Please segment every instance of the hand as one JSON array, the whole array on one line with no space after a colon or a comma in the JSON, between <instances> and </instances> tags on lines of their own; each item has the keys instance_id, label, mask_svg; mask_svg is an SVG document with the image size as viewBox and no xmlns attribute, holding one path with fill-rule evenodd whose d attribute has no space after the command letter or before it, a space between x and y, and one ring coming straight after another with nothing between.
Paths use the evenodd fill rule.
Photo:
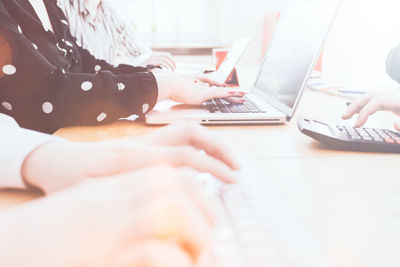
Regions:
<instances>
[{"instance_id":1,"label":"hand","mask_svg":"<svg viewBox=\"0 0 400 267\"><path fill-rule=\"evenodd\" d=\"M174 71L176 68L176 63L174 59L172 57L170 53L164 52L155 52L151 55L152 56L142 63L142 65L151 65L158 66L169 69L169 70Z\"/></svg>"},{"instance_id":2,"label":"hand","mask_svg":"<svg viewBox=\"0 0 400 267\"><path fill-rule=\"evenodd\" d=\"M225 182L232 183L238 179L234 171L240 169L239 165L226 145L201 126L180 123L160 130L150 135L123 140L89 143L51 142L38 147L26 158L22 168L22 175L26 183L40 189L46 193L51 193L79 183L83 180L112 175L162 164L167 164L174 167L186 166L204 172L210 173Z\"/></svg>"},{"instance_id":3,"label":"hand","mask_svg":"<svg viewBox=\"0 0 400 267\"><path fill-rule=\"evenodd\" d=\"M178 122L170 126L161 129L153 133L137 137L128 142L127 140L121 140L109 143L114 147L118 149L122 155L118 161L117 167L121 171L126 171L134 169L138 169L161 164L167 164L174 167L190 167L201 172L210 173L225 183L235 183L238 179L237 175L234 171L241 169L240 163L235 158L233 153L223 141L219 139L208 130L200 125L182 122Z\"/></svg>"},{"instance_id":4,"label":"hand","mask_svg":"<svg viewBox=\"0 0 400 267\"><path fill-rule=\"evenodd\" d=\"M168 73L155 73L155 75L158 85L159 92L158 101L169 99L177 102L182 103L193 105L199 105L203 103L208 100L215 98L227 98L232 101L239 102L243 102L237 98L241 98L246 94L236 89L219 87L215 86L209 86L201 83L197 83L181 76Z\"/></svg>"},{"instance_id":5,"label":"hand","mask_svg":"<svg viewBox=\"0 0 400 267\"><path fill-rule=\"evenodd\" d=\"M387 110L392 112L400 116L400 94L390 93L369 93L351 104L347 109L342 116L343 119L348 119L352 118L356 114L358 114L358 118L355 124L355 127L361 127L368 121L368 117L380 110ZM397 130L400 130L400 122L395 123Z\"/></svg>"},{"instance_id":6,"label":"hand","mask_svg":"<svg viewBox=\"0 0 400 267\"><path fill-rule=\"evenodd\" d=\"M206 154L216 159L225 164L225 166L233 170L240 170L241 165L235 157L233 153L225 142L217 137L204 127L199 125L180 121L167 127L161 128L161 129L150 134L140 136L135 138L135 142L150 146L173 147L191 147L206 152Z\"/></svg>"},{"instance_id":7,"label":"hand","mask_svg":"<svg viewBox=\"0 0 400 267\"><path fill-rule=\"evenodd\" d=\"M204 84L210 86L227 87L228 87L228 84L222 83L220 83L213 78L214 77L208 74L200 74L202 75L188 76L189 80L191 78L194 82Z\"/></svg>"},{"instance_id":8,"label":"hand","mask_svg":"<svg viewBox=\"0 0 400 267\"><path fill-rule=\"evenodd\" d=\"M166 165L96 180L89 180L69 189L1 213L0 218L0 256L3 266L152 266L190 267L194 265L210 243L210 237L214 219L209 200L204 197L197 186L187 174L180 173Z\"/></svg>"}]
</instances>

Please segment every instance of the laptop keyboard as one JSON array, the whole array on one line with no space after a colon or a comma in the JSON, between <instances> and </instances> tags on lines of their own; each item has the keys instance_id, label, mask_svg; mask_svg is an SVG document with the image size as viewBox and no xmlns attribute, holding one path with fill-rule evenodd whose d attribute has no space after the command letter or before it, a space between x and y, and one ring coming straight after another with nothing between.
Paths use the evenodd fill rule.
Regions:
<instances>
[{"instance_id":1,"label":"laptop keyboard","mask_svg":"<svg viewBox=\"0 0 400 267\"><path fill-rule=\"evenodd\" d=\"M282 261L277 250L277 244L274 242L269 234L274 232L274 227L266 220L263 224L261 219L248 199L245 188L237 185L226 187L223 186L214 178L203 176L202 179L206 189L206 193L217 200L214 207L218 218L214 235L214 242L213 251L215 262L217 267L244 267L248 266L257 267L271 266L278 267L289 267L282 263ZM267 220L270 219L266 214Z\"/></svg>"},{"instance_id":2,"label":"laptop keyboard","mask_svg":"<svg viewBox=\"0 0 400 267\"><path fill-rule=\"evenodd\" d=\"M245 102L240 104L237 103L233 103L224 99L213 99L208 101L203 104L211 113L266 113L266 111L264 110L247 98L244 98Z\"/></svg>"},{"instance_id":3,"label":"laptop keyboard","mask_svg":"<svg viewBox=\"0 0 400 267\"><path fill-rule=\"evenodd\" d=\"M301 224L291 212L287 212L287 207L281 203L281 197L271 185L252 171L244 171L240 184L226 186L210 175L198 175L198 180L204 187L206 195L215 200L214 206L217 217L213 241L213 253L216 267L263 267L267 266L280 267L330 267L320 253L309 236L307 231L303 231ZM255 181L261 180L262 184ZM246 166L252 166L246 162ZM302 248L297 247L300 243Z\"/></svg>"}]
</instances>

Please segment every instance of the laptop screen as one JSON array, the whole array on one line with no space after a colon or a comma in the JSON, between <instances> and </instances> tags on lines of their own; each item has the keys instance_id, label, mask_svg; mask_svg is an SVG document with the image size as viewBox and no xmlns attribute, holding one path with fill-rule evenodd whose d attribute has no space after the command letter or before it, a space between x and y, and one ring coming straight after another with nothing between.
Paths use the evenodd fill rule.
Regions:
<instances>
[{"instance_id":1,"label":"laptop screen","mask_svg":"<svg viewBox=\"0 0 400 267\"><path fill-rule=\"evenodd\" d=\"M309 75L314 65L318 58L320 49L324 42L337 9L338 2L330 0L317 0L297 5L283 12L281 16L259 74L255 87L265 93L276 102L280 103L291 110L295 107L302 89L307 81Z\"/></svg>"}]
</instances>

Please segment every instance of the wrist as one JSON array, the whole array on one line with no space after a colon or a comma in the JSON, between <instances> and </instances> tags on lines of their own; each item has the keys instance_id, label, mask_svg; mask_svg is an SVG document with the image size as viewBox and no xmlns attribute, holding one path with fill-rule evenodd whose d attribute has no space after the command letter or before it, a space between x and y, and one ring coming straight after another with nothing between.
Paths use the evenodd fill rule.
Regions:
<instances>
[{"instance_id":1,"label":"wrist","mask_svg":"<svg viewBox=\"0 0 400 267\"><path fill-rule=\"evenodd\" d=\"M158 87L158 97L157 102L168 99L173 95L173 90L175 89L176 85L174 85L174 80L171 75L172 74L160 73L154 73L154 75L156 79Z\"/></svg>"},{"instance_id":2,"label":"wrist","mask_svg":"<svg viewBox=\"0 0 400 267\"><path fill-rule=\"evenodd\" d=\"M72 171L61 167L71 166L71 162L68 161L68 157L64 157L70 153L68 150L71 144L70 142L63 142L56 141L45 143L35 148L25 159L22 165L21 172L22 179L28 187L38 189L45 193L48 193L56 191L60 189L59 187L62 182L59 178L62 176L70 176ZM64 161L63 158L67 160Z\"/></svg>"}]
</instances>

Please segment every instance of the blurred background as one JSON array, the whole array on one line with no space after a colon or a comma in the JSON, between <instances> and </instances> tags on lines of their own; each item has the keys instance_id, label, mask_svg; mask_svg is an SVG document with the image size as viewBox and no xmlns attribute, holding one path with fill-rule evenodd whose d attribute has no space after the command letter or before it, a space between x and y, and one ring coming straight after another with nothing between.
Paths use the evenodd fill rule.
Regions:
<instances>
[{"instance_id":1,"label":"blurred background","mask_svg":"<svg viewBox=\"0 0 400 267\"><path fill-rule=\"evenodd\" d=\"M231 45L237 37L246 36L252 38L252 44L239 64L243 66L257 66L261 62L264 52L266 21L269 15L278 13L289 6L306 0L108 0L125 19L144 41L152 47L188 48L201 47L210 48ZM390 49L400 43L400 2L396 0L344 0L338 16L325 48L323 62L323 73L326 78L361 87L376 89L398 86L385 74L385 65L386 57Z\"/></svg>"}]
</instances>

